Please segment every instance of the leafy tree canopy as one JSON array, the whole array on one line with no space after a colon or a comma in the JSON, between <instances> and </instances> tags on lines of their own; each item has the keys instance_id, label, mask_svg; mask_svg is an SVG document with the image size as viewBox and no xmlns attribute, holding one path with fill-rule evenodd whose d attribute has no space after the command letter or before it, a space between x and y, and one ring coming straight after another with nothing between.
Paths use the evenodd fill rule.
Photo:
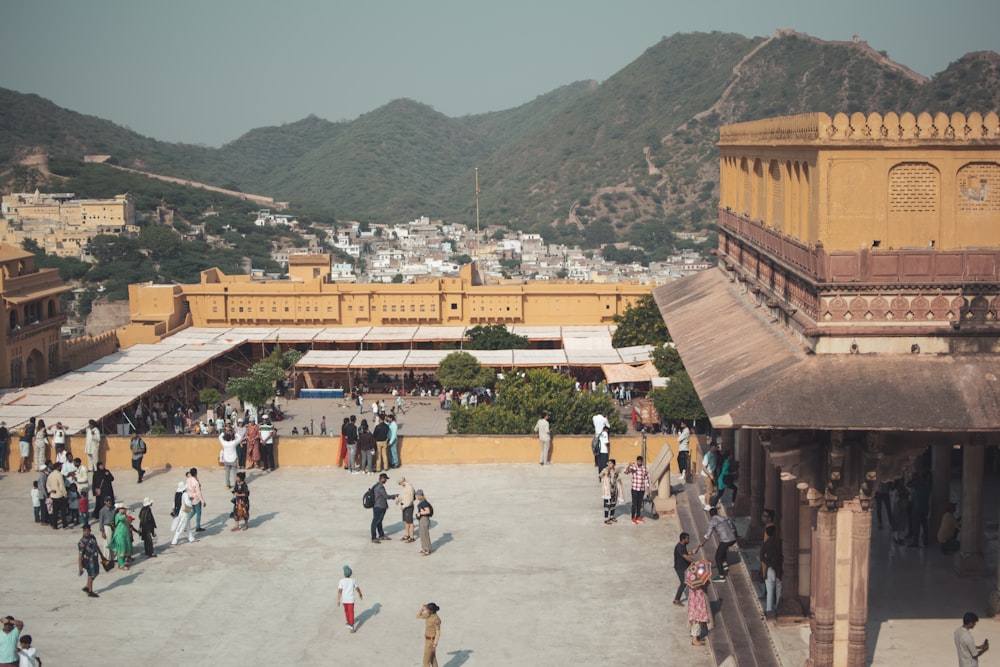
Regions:
<instances>
[{"instance_id":1,"label":"leafy tree canopy","mask_svg":"<svg viewBox=\"0 0 1000 667\"><path fill-rule=\"evenodd\" d=\"M490 368L481 366L476 357L466 352L455 352L448 355L442 360L437 369L436 375L443 387L448 387L461 391L469 390L481 386L492 386L495 381L494 373Z\"/></svg>"},{"instance_id":2,"label":"leafy tree canopy","mask_svg":"<svg viewBox=\"0 0 1000 667\"><path fill-rule=\"evenodd\" d=\"M670 378L680 371L684 371L684 367L679 354L674 346L661 344L654 348L651 354L653 363L661 377Z\"/></svg>"},{"instance_id":3,"label":"leafy tree canopy","mask_svg":"<svg viewBox=\"0 0 1000 667\"><path fill-rule=\"evenodd\" d=\"M655 345L672 341L662 316L652 295L648 294L643 296L635 302L628 305L624 313L613 318L617 328L612 338L612 344L614 348L642 345Z\"/></svg>"},{"instance_id":4,"label":"leafy tree canopy","mask_svg":"<svg viewBox=\"0 0 1000 667\"><path fill-rule=\"evenodd\" d=\"M683 419L692 420L707 418L707 414L694 388L690 378L686 371L680 371L670 378L666 388L653 390L652 395L653 403L662 421Z\"/></svg>"},{"instance_id":5,"label":"leafy tree canopy","mask_svg":"<svg viewBox=\"0 0 1000 667\"><path fill-rule=\"evenodd\" d=\"M516 335L503 324L477 325L465 331L469 339L463 346L468 349L483 350L524 349L528 347L529 342L527 337Z\"/></svg>"},{"instance_id":6,"label":"leafy tree canopy","mask_svg":"<svg viewBox=\"0 0 1000 667\"><path fill-rule=\"evenodd\" d=\"M554 434L583 434L592 432L592 416L600 411L608 417L613 433L625 433L626 425L619 415L610 396L601 392L594 393L577 391L572 377L543 368L520 372L516 370L506 375L496 386L496 398L492 404L481 404L474 408L455 407L449 417L448 432L454 433L501 434L523 434L532 432L535 423L542 414L548 412L551 416L550 426Z\"/></svg>"}]
</instances>

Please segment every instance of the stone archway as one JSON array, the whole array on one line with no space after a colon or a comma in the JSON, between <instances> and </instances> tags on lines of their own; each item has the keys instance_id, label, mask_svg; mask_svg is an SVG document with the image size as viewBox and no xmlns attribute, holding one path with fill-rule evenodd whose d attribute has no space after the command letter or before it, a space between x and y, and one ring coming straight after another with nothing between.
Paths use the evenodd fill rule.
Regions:
<instances>
[{"instance_id":1,"label":"stone archway","mask_svg":"<svg viewBox=\"0 0 1000 667\"><path fill-rule=\"evenodd\" d=\"M24 386L33 386L44 383L48 378L48 365L44 355L39 349L33 349L26 359L25 369Z\"/></svg>"}]
</instances>

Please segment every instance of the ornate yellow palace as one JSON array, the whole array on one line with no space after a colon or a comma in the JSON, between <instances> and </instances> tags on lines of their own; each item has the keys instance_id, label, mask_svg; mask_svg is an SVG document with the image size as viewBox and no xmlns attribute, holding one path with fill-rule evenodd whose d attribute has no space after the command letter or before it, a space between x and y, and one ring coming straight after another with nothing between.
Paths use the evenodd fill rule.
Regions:
<instances>
[{"instance_id":1,"label":"ornate yellow palace","mask_svg":"<svg viewBox=\"0 0 1000 667\"><path fill-rule=\"evenodd\" d=\"M330 282L330 255L294 255L289 258L289 280L273 281L254 280L245 275L226 275L214 268L202 272L200 283L191 285L130 285L131 324L118 331L122 347L157 341L185 327L280 326L330 327L428 325L474 326L478 324L575 325L611 324L615 315L622 314L628 305L651 291L651 286L632 282L601 284L583 284L575 282L514 282L502 284L483 284L474 262L465 266L458 277L432 279L411 284L347 284Z\"/></svg>"}]
</instances>

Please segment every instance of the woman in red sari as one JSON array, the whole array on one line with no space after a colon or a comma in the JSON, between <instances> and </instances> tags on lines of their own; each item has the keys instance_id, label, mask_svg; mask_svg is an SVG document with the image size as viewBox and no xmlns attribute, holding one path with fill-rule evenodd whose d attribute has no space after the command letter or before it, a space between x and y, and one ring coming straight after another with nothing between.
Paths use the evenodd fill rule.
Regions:
<instances>
[{"instance_id":1,"label":"woman in red sari","mask_svg":"<svg viewBox=\"0 0 1000 667\"><path fill-rule=\"evenodd\" d=\"M261 436L260 429L256 421L252 419L246 428L246 437L247 447L246 456L247 468L255 468L260 467L260 456Z\"/></svg>"}]
</instances>

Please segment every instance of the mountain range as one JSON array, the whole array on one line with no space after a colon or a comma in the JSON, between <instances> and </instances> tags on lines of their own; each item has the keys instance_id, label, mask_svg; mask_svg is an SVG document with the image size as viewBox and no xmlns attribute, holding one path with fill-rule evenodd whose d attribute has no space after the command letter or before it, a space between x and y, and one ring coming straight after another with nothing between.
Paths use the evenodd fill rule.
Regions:
<instances>
[{"instance_id":1,"label":"mountain range","mask_svg":"<svg viewBox=\"0 0 1000 667\"><path fill-rule=\"evenodd\" d=\"M397 99L352 121L332 122L313 116L285 125L255 129L219 148L160 142L104 120L63 109L35 95L0 89L0 187L15 188L28 167L18 166L26 156L41 153L60 159L81 160L84 154L107 154L120 165L275 197L318 216L400 223L422 215L475 225L475 171L478 167L481 223L543 233L548 241L573 241L590 248L624 240L655 255L669 252L675 232L709 229L718 187L718 127L734 122L808 112L984 112L1000 108L1000 56L994 52L968 53L932 78L921 76L862 42L828 42L782 29L768 39L716 32L667 36L605 82L573 82L511 110L450 118L415 100Z\"/></svg>"}]
</instances>

